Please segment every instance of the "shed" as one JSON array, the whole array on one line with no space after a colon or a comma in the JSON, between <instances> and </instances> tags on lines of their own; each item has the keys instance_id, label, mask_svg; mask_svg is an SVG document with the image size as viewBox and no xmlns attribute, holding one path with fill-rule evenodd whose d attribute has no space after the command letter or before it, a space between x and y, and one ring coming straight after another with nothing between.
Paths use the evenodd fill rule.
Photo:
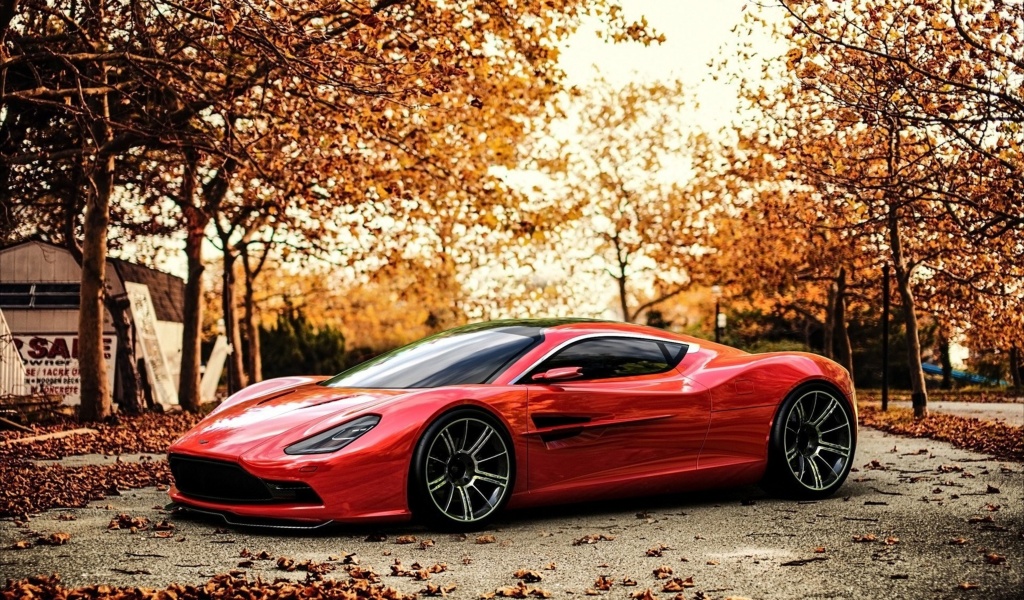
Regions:
<instances>
[{"instance_id":1,"label":"shed","mask_svg":"<svg viewBox=\"0 0 1024 600\"><path fill-rule=\"evenodd\" d=\"M34 392L63 395L67 404L78 404L80 381L78 370L78 312L80 301L81 269L69 251L64 248L44 241L32 240L0 248L0 308L5 316L11 335L24 363L26 384ZM184 281L173 275L120 259L108 259L106 273L107 293L115 297L126 293L126 285L141 284L148 288L155 320L142 323L143 315L133 307L131 318L133 333L146 328L154 333L155 343L150 345L150 351L157 346L169 372L166 377L176 387L180 370L184 295ZM104 310L104 336L107 370L115 400L119 400L119 388L115 384L115 362L117 339L111 315ZM134 361L142 357L141 343L137 343Z\"/></svg>"}]
</instances>

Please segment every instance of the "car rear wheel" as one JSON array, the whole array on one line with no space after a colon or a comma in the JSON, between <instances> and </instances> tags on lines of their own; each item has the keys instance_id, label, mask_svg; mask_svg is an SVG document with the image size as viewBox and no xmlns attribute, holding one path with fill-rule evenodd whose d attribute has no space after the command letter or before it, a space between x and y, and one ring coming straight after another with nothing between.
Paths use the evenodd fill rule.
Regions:
<instances>
[{"instance_id":1,"label":"car rear wheel","mask_svg":"<svg viewBox=\"0 0 1024 600\"><path fill-rule=\"evenodd\" d=\"M514 485L515 459L511 442L502 424L490 414L471 409L461 409L443 415L428 427L417 446L411 471L410 490L410 502L415 516L428 523L448 528L465 529L480 527L496 515L508 500Z\"/></svg>"},{"instance_id":2,"label":"car rear wheel","mask_svg":"<svg viewBox=\"0 0 1024 600\"><path fill-rule=\"evenodd\" d=\"M843 483L849 474L856 448L856 428L851 408L845 398L839 393L824 386L812 386L799 389L790 394L781 406L772 430L768 469L763 484L769 491L785 496L806 499L817 499L831 496Z\"/></svg>"}]
</instances>

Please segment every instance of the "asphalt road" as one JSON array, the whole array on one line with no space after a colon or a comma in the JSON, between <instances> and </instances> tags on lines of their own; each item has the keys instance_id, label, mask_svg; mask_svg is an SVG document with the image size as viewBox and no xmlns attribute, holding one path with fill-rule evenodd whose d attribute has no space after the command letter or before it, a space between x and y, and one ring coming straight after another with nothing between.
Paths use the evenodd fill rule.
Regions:
<instances>
[{"instance_id":1,"label":"asphalt road","mask_svg":"<svg viewBox=\"0 0 1024 600\"><path fill-rule=\"evenodd\" d=\"M928 401L928 408L930 412L952 414L965 417L996 421L1002 421L1009 425L1016 426L1024 426L1024 403L988 403L953 401ZM912 408L911 401L891 401L893 407Z\"/></svg>"},{"instance_id":2,"label":"asphalt road","mask_svg":"<svg viewBox=\"0 0 1024 600\"><path fill-rule=\"evenodd\" d=\"M241 568L250 578L305 577L305 573L280 571L275 560L257 560L240 568L242 550L318 562L355 553L362 564L381 574L383 582L409 594L421 591L427 582L389 574L396 558L407 569L417 562L424 567L444 562L448 570L431 575L429 583L458 586L448 594L453 600L471 599L517 582L513 575L519 569L535 570L543 580L528 585L550 591L553 598L583 596L601 574L616 582L603 596L620 599L648 588L666 600L675 597L652 572L665 565L680 579L692 578L694 587L684 591L686 599L703 592L708 598L1021 598L1024 593L1024 464L1004 463L939 442L901 438L863 428L855 463L857 469L835 499L804 504L768 498L757 488L510 513L497 527L465 537L405 525L376 530L341 528L314 534L285 534L227 528L219 521L173 517L174 532L107 530L108 522L119 513L148 517L154 524L168 516L158 508L167 502L166 494L153 489L130 491L80 509L49 511L20 527L8 520L0 524L0 579L57 572L70 585L99 583L161 587L171 582L198 583L217 573ZM10 549L13 543L56 532L72 534L67 545ZM601 535L612 539L574 546L580 537ZM661 557L649 557L646 550L667 545ZM477 543L477 535L493 535L494 543ZM415 536L414 543L398 544L398 536ZM621 584L626 577L637 581L636 588ZM370 534L386 536L384 541L367 541ZM857 536L874 536L875 541L853 541ZM346 575L339 564L334 578ZM978 586L972 590L959 589L966 583ZM434 543L421 549L422 540Z\"/></svg>"}]
</instances>

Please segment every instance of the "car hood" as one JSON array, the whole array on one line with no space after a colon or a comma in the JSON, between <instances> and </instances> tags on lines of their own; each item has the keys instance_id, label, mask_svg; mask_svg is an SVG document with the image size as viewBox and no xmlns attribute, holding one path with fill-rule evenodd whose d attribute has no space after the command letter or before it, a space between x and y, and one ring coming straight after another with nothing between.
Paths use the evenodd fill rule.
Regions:
<instances>
[{"instance_id":1,"label":"car hood","mask_svg":"<svg viewBox=\"0 0 1024 600\"><path fill-rule=\"evenodd\" d=\"M310 383L293 387L273 390L234 403L209 415L168 448L170 453L200 454L207 457L237 461L272 440L276 440L283 447L410 393L407 390L374 389L370 390L331 388Z\"/></svg>"}]
</instances>

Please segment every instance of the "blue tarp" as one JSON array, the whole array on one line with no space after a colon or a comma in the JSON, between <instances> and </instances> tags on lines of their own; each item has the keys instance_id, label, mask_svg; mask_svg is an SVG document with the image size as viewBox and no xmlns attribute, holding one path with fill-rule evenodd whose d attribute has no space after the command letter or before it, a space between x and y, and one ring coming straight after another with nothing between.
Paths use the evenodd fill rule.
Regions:
<instances>
[{"instance_id":1,"label":"blue tarp","mask_svg":"<svg viewBox=\"0 0 1024 600\"><path fill-rule=\"evenodd\" d=\"M988 378L978 374L970 373L960 370L952 369L951 374L952 378L957 381L988 385L1007 385L1006 381L999 381ZM941 376L943 372L941 366L929 363L923 363L922 366L924 373L932 375L937 375Z\"/></svg>"}]
</instances>

